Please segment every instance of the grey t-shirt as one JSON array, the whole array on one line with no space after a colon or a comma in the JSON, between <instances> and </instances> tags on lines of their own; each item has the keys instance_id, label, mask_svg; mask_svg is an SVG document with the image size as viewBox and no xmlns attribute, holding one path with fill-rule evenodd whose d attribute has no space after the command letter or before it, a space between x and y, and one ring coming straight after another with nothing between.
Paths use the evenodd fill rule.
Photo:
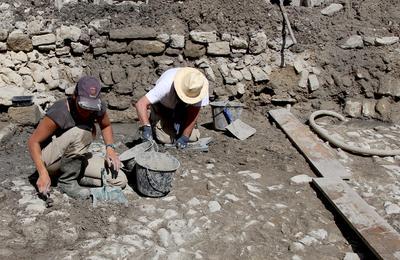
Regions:
<instances>
[{"instance_id":1,"label":"grey t-shirt","mask_svg":"<svg viewBox=\"0 0 400 260\"><path fill-rule=\"evenodd\" d=\"M105 102L102 102L102 106L101 111L97 112L93 112L92 116L86 121L79 120L77 113L76 106L71 97L66 99L62 99L57 101L47 110L46 115L56 123L59 127L56 131L55 135L59 136L71 128L77 126L81 126L86 129L91 130L94 126L95 120L104 116L107 107Z\"/></svg>"}]
</instances>

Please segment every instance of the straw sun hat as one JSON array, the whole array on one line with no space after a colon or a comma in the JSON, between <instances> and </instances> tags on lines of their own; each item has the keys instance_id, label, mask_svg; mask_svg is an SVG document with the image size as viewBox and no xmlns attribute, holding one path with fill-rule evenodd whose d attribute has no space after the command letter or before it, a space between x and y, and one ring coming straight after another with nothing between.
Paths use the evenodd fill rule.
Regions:
<instances>
[{"instance_id":1,"label":"straw sun hat","mask_svg":"<svg viewBox=\"0 0 400 260\"><path fill-rule=\"evenodd\" d=\"M175 90L178 96L184 103L189 104L194 104L202 100L208 93L208 89L209 85L208 81L204 75L198 70L194 68L187 67L183 68L180 68L176 74L174 80L174 84Z\"/></svg>"}]
</instances>

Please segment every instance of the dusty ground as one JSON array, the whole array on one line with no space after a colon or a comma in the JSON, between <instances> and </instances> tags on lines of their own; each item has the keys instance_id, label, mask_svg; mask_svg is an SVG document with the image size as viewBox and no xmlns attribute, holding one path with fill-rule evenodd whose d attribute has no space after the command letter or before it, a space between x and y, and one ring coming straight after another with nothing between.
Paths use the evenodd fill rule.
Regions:
<instances>
[{"instance_id":1,"label":"dusty ground","mask_svg":"<svg viewBox=\"0 0 400 260\"><path fill-rule=\"evenodd\" d=\"M246 141L239 141L226 134L212 130L210 126L211 117L209 109L201 116L203 136L211 136L214 140L208 153L170 151L183 164L175 176L172 193L161 199L142 198L129 187L125 192L129 200L129 207L107 204L94 209L89 201L79 202L68 199L53 188L54 207L47 210L26 178L35 171L26 148L26 141L33 128L18 128L15 134L0 146L0 207L0 259L246 259L342 259L346 252L355 252L367 259L372 259L368 252L350 230L309 184L292 184L290 178L302 174L316 177L310 167L281 131L269 122L265 113L274 106L261 102L258 97L250 95L244 102L252 109L245 110L242 119L257 129L257 133ZM58 17L70 22L88 22L94 18L111 16L115 27L132 23L157 27L162 31L182 33L193 29L226 31L240 35L257 27L264 29L272 39L280 36L281 17L277 7L265 4L264 0L236 1L188 0L183 2L150 0L148 5L128 9L120 7L94 7L88 4L66 7L60 13L49 7L51 1L21 1L24 7L31 7L31 15L41 9L47 17ZM398 55L390 54L385 46L346 52L337 46L352 34L379 36L390 34L399 35L399 0L381 1L353 1L351 12L344 12L334 19L321 16L318 8L289 7L288 10L299 44L293 51L312 50L316 53L315 61L326 71L344 77L350 75L355 67L367 68L372 76L367 87L375 88L380 72L387 70L395 72L399 70ZM361 157L338 151L338 158L353 172L352 187L396 229L400 232L400 213L393 213L387 210L389 204L400 204L400 179L399 158L381 158ZM335 87L324 86L315 94L299 93L301 102L294 106L293 113L304 122L311 111L333 103L333 108L338 108L345 97L365 94L358 83L347 88L339 82ZM325 126L353 141L382 140L381 144L398 146L399 126L384 125L380 128L373 128L382 123L371 121L362 121L353 124ZM127 148L136 132L136 125L115 125L115 133L120 153ZM273 77L274 85L287 87L297 81L290 79L294 72L288 68L284 73Z\"/></svg>"},{"instance_id":2,"label":"dusty ground","mask_svg":"<svg viewBox=\"0 0 400 260\"><path fill-rule=\"evenodd\" d=\"M109 204L93 208L90 201L80 202L69 199L53 187L52 196L55 200L55 206L46 210L43 202L36 198L35 193L27 178L34 170L26 149L26 139L32 129L20 129L0 150L2 179L1 186L4 195L1 200L2 214L0 255L5 258L32 259L67 259L68 255L75 259L83 258L94 259L128 259L132 257L140 259L158 258L163 259L290 259L296 255L304 259L342 259L346 252L356 252L368 256L368 252L350 230L309 184L293 184L289 179L297 175L304 174L315 177L310 167L278 128L272 126L265 116L246 110L241 118L257 129L257 133L246 141L239 141L224 133L209 129L211 113L203 114L201 119L203 136L212 136L214 140L208 153L170 151L182 164L175 176L172 192L165 198L142 198L130 188L124 191L129 200L129 207ZM399 193L394 198L389 190L376 188L375 177L389 174L371 158L363 158L346 154L343 162L356 174L352 182L360 192L368 192L367 199L384 216L383 203L388 200L398 204ZM118 150L123 151L132 140L136 127L132 125L115 125L115 135L118 141ZM390 179L382 179L378 181L383 187L398 182L399 175L392 175ZM388 221L399 230L398 216L387 215ZM374 171L369 170L371 165L375 165Z\"/></svg>"}]
</instances>

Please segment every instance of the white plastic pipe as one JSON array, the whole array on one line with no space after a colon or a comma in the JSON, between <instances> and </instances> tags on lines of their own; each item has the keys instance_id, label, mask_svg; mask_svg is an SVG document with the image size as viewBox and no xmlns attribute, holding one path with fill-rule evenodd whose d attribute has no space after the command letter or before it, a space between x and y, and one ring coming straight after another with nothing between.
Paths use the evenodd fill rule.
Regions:
<instances>
[{"instance_id":1,"label":"white plastic pipe","mask_svg":"<svg viewBox=\"0 0 400 260\"><path fill-rule=\"evenodd\" d=\"M333 111L324 110L320 110L312 113L309 119L310 125L315 132L330 143L337 147L352 153L371 156L393 156L400 155L400 149L392 150L366 149L350 145L338 140L331 135L324 129L315 122L315 118L322 115L332 116L337 118L342 121L346 121L345 117Z\"/></svg>"}]
</instances>

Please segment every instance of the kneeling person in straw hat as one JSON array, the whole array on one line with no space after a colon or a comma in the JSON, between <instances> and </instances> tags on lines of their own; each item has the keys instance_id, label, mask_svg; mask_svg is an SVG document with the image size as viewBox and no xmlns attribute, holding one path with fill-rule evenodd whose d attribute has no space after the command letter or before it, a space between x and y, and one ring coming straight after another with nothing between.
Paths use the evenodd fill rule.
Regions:
<instances>
[{"instance_id":1,"label":"kneeling person in straw hat","mask_svg":"<svg viewBox=\"0 0 400 260\"><path fill-rule=\"evenodd\" d=\"M160 143L169 144L175 143L177 147L182 149L187 147L187 143L199 140L200 136L199 130L195 127L201 107L205 106L209 104L208 89L208 81L200 71L194 68L184 67L186 68L172 68L163 73L156 83L155 87L149 91L146 95L139 99L135 105L142 128L142 138L145 140L152 140L154 136ZM151 112L149 117L147 110L150 106Z\"/></svg>"}]
</instances>

